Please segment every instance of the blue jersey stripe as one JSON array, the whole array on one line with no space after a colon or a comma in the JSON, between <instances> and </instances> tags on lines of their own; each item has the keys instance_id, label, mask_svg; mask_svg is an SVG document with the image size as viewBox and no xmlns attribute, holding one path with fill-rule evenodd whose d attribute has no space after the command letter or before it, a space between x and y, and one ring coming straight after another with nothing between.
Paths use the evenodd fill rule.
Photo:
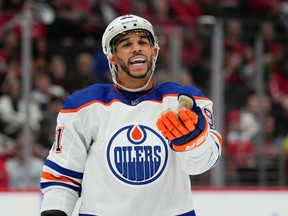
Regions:
<instances>
[{"instance_id":1,"label":"blue jersey stripe","mask_svg":"<svg viewBox=\"0 0 288 216\"><path fill-rule=\"evenodd\" d=\"M82 179L83 177L83 173L78 172L68 169L62 167L50 160L46 160L45 165L58 172L66 176L72 177L73 178Z\"/></svg>"},{"instance_id":2,"label":"blue jersey stripe","mask_svg":"<svg viewBox=\"0 0 288 216\"><path fill-rule=\"evenodd\" d=\"M196 216L196 214L194 210L193 210L191 211L190 211L186 213L179 215L176 216ZM98 215L86 214L79 213L79 216L96 216Z\"/></svg>"},{"instance_id":3,"label":"blue jersey stripe","mask_svg":"<svg viewBox=\"0 0 288 216\"><path fill-rule=\"evenodd\" d=\"M79 213L79 216L96 216L98 215L85 214L83 214Z\"/></svg>"},{"instance_id":4,"label":"blue jersey stripe","mask_svg":"<svg viewBox=\"0 0 288 216\"><path fill-rule=\"evenodd\" d=\"M41 190L42 189L44 189L48 187L55 186L60 186L68 188L73 190L79 192L81 191L81 187L73 186L65 183L59 182L47 182L43 183L44 182L40 183Z\"/></svg>"},{"instance_id":5,"label":"blue jersey stripe","mask_svg":"<svg viewBox=\"0 0 288 216\"><path fill-rule=\"evenodd\" d=\"M184 213L182 214L177 216L196 216L196 214L194 210L190 211L186 213Z\"/></svg>"}]
</instances>

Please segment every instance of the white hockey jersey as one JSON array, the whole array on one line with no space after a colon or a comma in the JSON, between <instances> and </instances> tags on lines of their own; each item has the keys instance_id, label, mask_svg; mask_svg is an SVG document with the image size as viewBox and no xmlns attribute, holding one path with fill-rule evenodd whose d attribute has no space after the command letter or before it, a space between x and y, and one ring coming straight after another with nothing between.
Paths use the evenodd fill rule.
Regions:
<instances>
[{"instance_id":1,"label":"white hockey jersey","mask_svg":"<svg viewBox=\"0 0 288 216\"><path fill-rule=\"evenodd\" d=\"M157 216L194 215L191 188L189 175L195 175L203 173L213 167L217 162L221 153L221 137L218 132L213 129L213 122L212 101L205 97L201 91L193 86L182 86L172 82L155 84L153 90L132 100L125 99L113 84L95 84L83 90L76 92L69 97L58 116L55 141L43 168L41 183L41 189L44 195L41 207L41 211L52 209L58 209L64 211L70 216L80 195L81 203L79 215L86 216ZM210 126L208 136L204 143L191 151L183 152L176 152L171 149L168 141L161 134L156 125L156 120L162 112L168 109L177 110L178 105L177 94L186 94L194 97L201 108Z\"/></svg>"}]
</instances>

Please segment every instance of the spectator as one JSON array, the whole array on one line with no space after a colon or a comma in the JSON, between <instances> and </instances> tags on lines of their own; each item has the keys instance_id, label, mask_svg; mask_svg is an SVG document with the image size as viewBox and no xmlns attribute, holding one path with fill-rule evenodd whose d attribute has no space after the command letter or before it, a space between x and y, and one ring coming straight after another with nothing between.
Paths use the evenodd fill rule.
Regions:
<instances>
[{"instance_id":1,"label":"spectator","mask_svg":"<svg viewBox=\"0 0 288 216\"><path fill-rule=\"evenodd\" d=\"M24 100L21 96L21 88L19 79L14 79L9 83L10 91L0 97L0 120L3 125L2 132L11 138L15 138L19 131L23 126L26 122L26 104ZM30 118L30 127L35 131L39 130L39 122L42 116L41 112L37 105L33 101L28 104L30 113L31 113Z\"/></svg>"},{"instance_id":2,"label":"spectator","mask_svg":"<svg viewBox=\"0 0 288 216\"><path fill-rule=\"evenodd\" d=\"M175 30L175 27L177 27L176 22L171 16L171 8L169 4L168 5L166 0L153 0L155 1L151 1L153 15L151 19L155 24L155 30L158 34L160 50L158 59L157 66L165 71L168 71L169 61L170 63L169 49L170 49L169 45L171 38L171 36Z\"/></svg>"},{"instance_id":3,"label":"spectator","mask_svg":"<svg viewBox=\"0 0 288 216\"><path fill-rule=\"evenodd\" d=\"M80 41L76 41L78 40L84 41L95 31L95 27L100 25L102 21L98 18L97 14L93 13L93 6L89 0L62 0L60 1L52 1L52 5L56 10L58 15L54 23L49 26L48 31L48 38L55 41L60 43L62 45L73 44Z\"/></svg>"},{"instance_id":4,"label":"spectator","mask_svg":"<svg viewBox=\"0 0 288 216\"><path fill-rule=\"evenodd\" d=\"M266 115L264 121L264 128L263 126L264 133L263 131L264 137L264 153L266 157L266 163L269 167L270 164L278 166L277 162L276 165L275 163L281 156L283 144L283 140L284 136L280 134L277 133L276 120L276 118L272 115ZM287 133L288 135L288 130Z\"/></svg>"},{"instance_id":5,"label":"spectator","mask_svg":"<svg viewBox=\"0 0 288 216\"><path fill-rule=\"evenodd\" d=\"M7 69L9 64L11 61L20 62L20 45L19 43L20 39L15 30L16 29L11 28L7 28L4 32L0 41L0 66L1 64L0 73L1 75L5 75Z\"/></svg>"},{"instance_id":6,"label":"spectator","mask_svg":"<svg viewBox=\"0 0 288 216\"><path fill-rule=\"evenodd\" d=\"M43 72L38 72L35 76L34 82L35 86L31 93L31 100L38 105L40 110L43 112L47 109L47 107L50 102L51 98L55 96L60 97L64 99L67 97L67 93L62 86L52 84L50 76L47 73Z\"/></svg>"},{"instance_id":7,"label":"spectator","mask_svg":"<svg viewBox=\"0 0 288 216\"><path fill-rule=\"evenodd\" d=\"M256 159L254 153L254 147L252 141L248 135L242 127L240 122L241 118L241 110L230 110L227 115L227 122L228 122L226 130L226 147L227 169L227 176L228 184L235 184L238 180L239 168L243 169L244 168L254 168L256 165Z\"/></svg>"},{"instance_id":8,"label":"spectator","mask_svg":"<svg viewBox=\"0 0 288 216\"><path fill-rule=\"evenodd\" d=\"M148 19L152 18L152 12L151 8L149 4L149 1L145 0L134 0L130 2L131 6L131 14L133 14L144 17L144 18Z\"/></svg>"},{"instance_id":9,"label":"spectator","mask_svg":"<svg viewBox=\"0 0 288 216\"><path fill-rule=\"evenodd\" d=\"M172 16L171 7L167 2L166 0L153 0L155 1L151 1L152 13L153 14L151 19L156 23L156 28L170 29L176 26L176 20L175 22ZM161 31L158 32L161 33Z\"/></svg>"},{"instance_id":10,"label":"spectator","mask_svg":"<svg viewBox=\"0 0 288 216\"><path fill-rule=\"evenodd\" d=\"M255 175L255 170L257 169L256 162L256 156L255 151L259 146L257 139L261 128L259 120L259 107L262 106L263 108L265 119L271 110L271 105L269 100L265 97L263 100L263 104L259 105L261 99L252 91L246 99L246 103L241 109L237 110L232 110L227 113L227 119L228 125L226 129L226 143L227 155L228 163L229 177L232 182L237 180L242 181L249 181L248 184L257 184L257 175ZM246 179L247 175L249 175L252 173L253 174L250 179ZM270 128L266 128L267 130Z\"/></svg>"},{"instance_id":11,"label":"spectator","mask_svg":"<svg viewBox=\"0 0 288 216\"><path fill-rule=\"evenodd\" d=\"M241 22L237 19L233 19L227 22L226 29L224 30L226 30L225 34L224 43L225 48L227 48L231 49L233 55L236 55L240 59L244 51L246 44L243 38L243 27Z\"/></svg>"},{"instance_id":12,"label":"spectator","mask_svg":"<svg viewBox=\"0 0 288 216\"><path fill-rule=\"evenodd\" d=\"M231 89L233 88L235 90L238 88L242 88L243 86L243 81L240 75L239 68L239 67L241 60L241 56L235 54L231 48L230 47L226 47L225 49L224 56L224 68L223 74L224 72L224 77L226 88L230 90Z\"/></svg>"},{"instance_id":13,"label":"spectator","mask_svg":"<svg viewBox=\"0 0 288 216\"><path fill-rule=\"evenodd\" d=\"M282 99L285 95L288 95L288 84L287 86L288 80L288 59L286 58L284 58L281 63L280 62L279 68L274 68L274 70L271 75L271 77L269 81L268 86L269 95L273 103L281 103Z\"/></svg>"},{"instance_id":14,"label":"spectator","mask_svg":"<svg viewBox=\"0 0 288 216\"><path fill-rule=\"evenodd\" d=\"M5 94L9 92L11 88L10 85L13 81L19 79L20 75L20 67L19 62L14 59L12 59L8 62L7 63L7 67L5 71L5 75L4 73L3 78L1 85L0 91L0 95L3 94Z\"/></svg>"},{"instance_id":15,"label":"spectator","mask_svg":"<svg viewBox=\"0 0 288 216\"><path fill-rule=\"evenodd\" d=\"M23 34L22 23L23 23L24 15L26 10L32 10L33 12L34 6L34 1L32 0L24 0L26 1L21 1L22 7L18 9L20 10L15 10L14 15L13 26L15 29L17 33L19 38L21 38ZM45 25L38 19L31 19L30 27L30 31L31 37L33 41L38 39L41 38L45 38L47 35L47 29Z\"/></svg>"},{"instance_id":16,"label":"spectator","mask_svg":"<svg viewBox=\"0 0 288 216\"><path fill-rule=\"evenodd\" d=\"M242 57L240 62L238 66L239 73L239 77L243 82L243 83L249 90L253 90L255 88L256 82L255 83L256 77L256 71L257 73L256 67L256 63L255 59L254 50L251 46L246 46Z\"/></svg>"},{"instance_id":17,"label":"spectator","mask_svg":"<svg viewBox=\"0 0 288 216\"><path fill-rule=\"evenodd\" d=\"M266 179L267 185L279 185L280 180L283 172L283 162L284 157L283 150L284 136L279 134L278 135L277 129L276 118L272 115L267 115L264 120L263 130L263 146L257 151L262 153L265 160L263 163L266 169Z\"/></svg>"},{"instance_id":18,"label":"spectator","mask_svg":"<svg viewBox=\"0 0 288 216\"><path fill-rule=\"evenodd\" d=\"M284 47L282 43L277 40L275 27L274 23L270 21L266 21L261 24L260 31L261 35L263 39L264 47L264 56L265 72L264 76L265 86L266 88L269 81L274 70L278 70L279 65L284 56Z\"/></svg>"},{"instance_id":19,"label":"spectator","mask_svg":"<svg viewBox=\"0 0 288 216\"><path fill-rule=\"evenodd\" d=\"M39 183L41 175L41 172L44 161L35 155L31 154L29 158L25 158L23 138L23 134L20 130L16 138L16 143L15 153L14 157L7 159L6 164L6 168L9 175L9 187L13 189L37 188L39 188ZM32 137L32 144L31 153L35 144L35 135L33 132Z\"/></svg>"},{"instance_id":20,"label":"spectator","mask_svg":"<svg viewBox=\"0 0 288 216\"><path fill-rule=\"evenodd\" d=\"M181 60L182 58L182 62L186 67L190 68L202 60L202 56L204 49L204 44L202 39L200 38L195 29L191 28L185 28L183 29L182 48L182 55Z\"/></svg>"},{"instance_id":21,"label":"spectator","mask_svg":"<svg viewBox=\"0 0 288 216\"><path fill-rule=\"evenodd\" d=\"M196 26L197 19L201 14L202 16L202 9L197 0L169 0L169 4L173 13L175 17L174 18L179 24L185 26L183 27L195 28Z\"/></svg>"},{"instance_id":22,"label":"spectator","mask_svg":"<svg viewBox=\"0 0 288 216\"><path fill-rule=\"evenodd\" d=\"M276 131L277 129L277 135L280 136L284 137L284 136L288 135L288 123L287 125L288 119L288 94L287 94L285 95L284 95L279 103L273 105L272 108L271 112L274 117L275 117L275 121L277 122Z\"/></svg>"},{"instance_id":23,"label":"spectator","mask_svg":"<svg viewBox=\"0 0 288 216\"><path fill-rule=\"evenodd\" d=\"M281 65L283 60L285 57L285 50L283 44L279 43L273 43L273 44L268 51L264 56L265 70L264 79L266 87L267 87L268 84L274 71L280 70Z\"/></svg>"},{"instance_id":24,"label":"spectator","mask_svg":"<svg viewBox=\"0 0 288 216\"><path fill-rule=\"evenodd\" d=\"M246 101L245 106L241 109L240 126L242 132L246 134L245 136L255 144L255 139L258 134L261 127L260 128L260 123L258 119L259 108L261 106L265 115L266 116L271 110L271 104L269 99L265 96L262 102L259 97L259 96L252 92L246 99Z\"/></svg>"},{"instance_id":25,"label":"spectator","mask_svg":"<svg viewBox=\"0 0 288 216\"><path fill-rule=\"evenodd\" d=\"M44 37L40 38L37 38L34 42L33 40L32 53L33 63L32 68L33 66L33 72L35 73L43 71L46 71L47 68L51 57L50 55L50 51L48 47L48 42L46 38Z\"/></svg>"},{"instance_id":26,"label":"spectator","mask_svg":"<svg viewBox=\"0 0 288 216\"><path fill-rule=\"evenodd\" d=\"M70 94L71 92L72 87L71 84L67 78L68 74L67 69L67 65L65 60L62 55L58 54L54 54L51 59L50 63L49 64L48 72L50 76L52 85L59 86L63 87L66 92Z\"/></svg>"},{"instance_id":27,"label":"spectator","mask_svg":"<svg viewBox=\"0 0 288 216\"><path fill-rule=\"evenodd\" d=\"M211 73L211 64L210 51L207 51L207 49L204 49L202 54L201 57L201 61L198 62L190 67L190 72L194 81L196 86L200 87L206 94L209 94L211 81L210 77Z\"/></svg>"},{"instance_id":28,"label":"spectator","mask_svg":"<svg viewBox=\"0 0 288 216\"><path fill-rule=\"evenodd\" d=\"M243 81L241 78L239 71L239 65L242 59L246 45L246 44L242 37L242 25L240 21L236 19L233 19L228 22L226 26L226 32L224 40L224 47L225 51L224 56L224 73L226 84L228 89L231 88L235 89L243 86Z\"/></svg>"},{"instance_id":29,"label":"spectator","mask_svg":"<svg viewBox=\"0 0 288 216\"><path fill-rule=\"evenodd\" d=\"M70 79L71 83L72 88L73 87L72 91L74 92L76 90L82 89L87 86L93 84L98 81L95 75L94 73L93 75L93 66L94 68L93 62L93 58L91 54L87 52L81 52L83 53L79 53L79 54L76 58L75 66L75 70L73 71L72 71Z\"/></svg>"},{"instance_id":30,"label":"spectator","mask_svg":"<svg viewBox=\"0 0 288 216\"><path fill-rule=\"evenodd\" d=\"M262 23L260 27L260 32L263 39L264 45L264 51L265 53L273 51L271 50L275 44L278 44L276 38L275 26L273 22L270 21L266 21Z\"/></svg>"}]
</instances>

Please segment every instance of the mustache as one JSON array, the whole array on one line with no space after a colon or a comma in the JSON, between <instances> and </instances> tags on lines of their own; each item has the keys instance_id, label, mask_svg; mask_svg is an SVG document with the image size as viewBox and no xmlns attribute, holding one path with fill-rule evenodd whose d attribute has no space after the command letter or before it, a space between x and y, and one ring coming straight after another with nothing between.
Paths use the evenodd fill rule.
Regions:
<instances>
[{"instance_id":1,"label":"mustache","mask_svg":"<svg viewBox=\"0 0 288 216\"><path fill-rule=\"evenodd\" d=\"M147 56L141 53L135 53L137 54L133 54L133 56L131 56L128 60L128 64L131 60L132 59L138 56L144 57L146 61L148 60Z\"/></svg>"}]
</instances>

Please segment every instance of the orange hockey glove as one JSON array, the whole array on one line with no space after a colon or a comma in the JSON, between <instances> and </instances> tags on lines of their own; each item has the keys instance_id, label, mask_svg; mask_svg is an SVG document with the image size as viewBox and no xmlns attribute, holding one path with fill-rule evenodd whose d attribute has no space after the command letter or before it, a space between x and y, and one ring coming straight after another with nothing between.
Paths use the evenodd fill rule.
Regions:
<instances>
[{"instance_id":1,"label":"orange hockey glove","mask_svg":"<svg viewBox=\"0 0 288 216\"><path fill-rule=\"evenodd\" d=\"M204 116L203 116L201 108L196 105L195 99L190 97L186 95L179 95L178 99L179 103L178 109L176 113L171 110L167 110L167 111L161 114L156 123L157 127L161 132L164 137L171 141L171 146L173 150L178 151L187 151L195 148L203 143L206 139L208 135L208 124Z\"/></svg>"}]
</instances>

